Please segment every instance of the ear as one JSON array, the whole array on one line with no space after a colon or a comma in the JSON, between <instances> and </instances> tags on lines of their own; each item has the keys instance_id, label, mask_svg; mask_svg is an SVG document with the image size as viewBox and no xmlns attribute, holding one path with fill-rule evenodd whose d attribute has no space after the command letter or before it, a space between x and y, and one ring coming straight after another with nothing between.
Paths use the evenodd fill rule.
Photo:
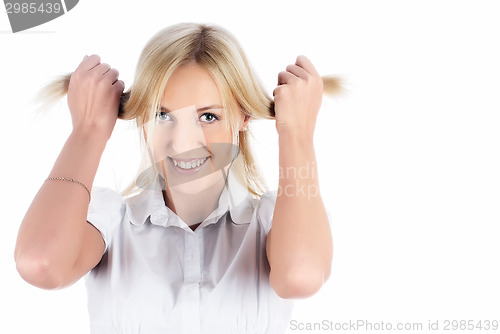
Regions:
<instances>
[{"instance_id":1,"label":"ear","mask_svg":"<svg viewBox=\"0 0 500 334\"><path fill-rule=\"evenodd\" d=\"M240 122L239 131L246 131L248 123L250 119L250 116L244 113L244 111L242 111L242 122Z\"/></svg>"}]
</instances>

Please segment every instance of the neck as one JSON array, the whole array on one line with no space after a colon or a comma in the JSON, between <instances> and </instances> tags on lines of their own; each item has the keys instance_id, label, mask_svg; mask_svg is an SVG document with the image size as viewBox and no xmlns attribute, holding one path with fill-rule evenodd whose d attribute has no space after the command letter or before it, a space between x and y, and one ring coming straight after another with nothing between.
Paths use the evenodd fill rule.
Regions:
<instances>
[{"instance_id":1,"label":"neck","mask_svg":"<svg viewBox=\"0 0 500 334\"><path fill-rule=\"evenodd\" d=\"M194 230L197 226L215 210L218 206L219 198L224 186L224 180L223 180L212 187L192 194L175 191L175 187L172 188L168 187L163 191L163 195L166 205L189 226Z\"/></svg>"}]
</instances>

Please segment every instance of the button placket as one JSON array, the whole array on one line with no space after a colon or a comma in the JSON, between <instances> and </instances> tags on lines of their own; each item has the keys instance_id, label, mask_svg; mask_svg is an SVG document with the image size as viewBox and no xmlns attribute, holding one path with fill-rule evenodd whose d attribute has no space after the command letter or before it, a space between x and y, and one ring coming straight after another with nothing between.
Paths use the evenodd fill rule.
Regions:
<instances>
[{"instance_id":1,"label":"button placket","mask_svg":"<svg viewBox=\"0 0 500 334\"><path fill-rule=\"evenodd\" d=\"M200 305L199 284L201 279L200 264L200 245L198 236L191 231L185 231L184 236L184 282L182 288L182 297L183 301L182 306L183 328L183 332L188 333L200 333Z\"/></svg>"}]
</instances>

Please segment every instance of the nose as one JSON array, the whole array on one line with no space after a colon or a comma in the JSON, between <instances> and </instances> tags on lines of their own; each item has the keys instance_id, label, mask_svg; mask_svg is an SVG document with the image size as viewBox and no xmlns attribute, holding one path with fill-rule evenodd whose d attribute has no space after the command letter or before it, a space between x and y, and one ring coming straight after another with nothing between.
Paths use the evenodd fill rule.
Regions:
<instances>
[{"instance_id":1,"label":"nose","mask_svg":"<svg viewBox=\"0 0 500 334\"><path fill-rule=\"evenodd\" d=\"M170 140L170 145L172 149L172 155L181 155L200 148L201 147L207 147L206 141L203 130L200 126L191 122L186 122L178 121L170 130L168 136Z\"/></svg>"}]
</instances>

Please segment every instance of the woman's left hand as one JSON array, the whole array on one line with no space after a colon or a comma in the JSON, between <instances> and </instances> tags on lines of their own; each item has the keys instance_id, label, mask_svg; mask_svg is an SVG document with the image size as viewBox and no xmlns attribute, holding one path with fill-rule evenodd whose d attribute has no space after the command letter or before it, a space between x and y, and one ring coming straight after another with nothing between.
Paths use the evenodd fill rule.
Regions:
<instances>
[{"instance_id":1,"label":"woman's left hand","mask_svg":"<svg viewBox=\"0 0 500 334\"><path fill-rule=\"evenodd\" d=\"M298 136L309 139L312 139L314 131L316 120L321 104L323 92L323 83L322 79L309 59L302 55L297 57L296 63L287 66L285 71L280 72L278 76L278 85L273 92L275 104L275 115L277 131L280 136L285 135Z\"/></svg>"}]
</instances>

